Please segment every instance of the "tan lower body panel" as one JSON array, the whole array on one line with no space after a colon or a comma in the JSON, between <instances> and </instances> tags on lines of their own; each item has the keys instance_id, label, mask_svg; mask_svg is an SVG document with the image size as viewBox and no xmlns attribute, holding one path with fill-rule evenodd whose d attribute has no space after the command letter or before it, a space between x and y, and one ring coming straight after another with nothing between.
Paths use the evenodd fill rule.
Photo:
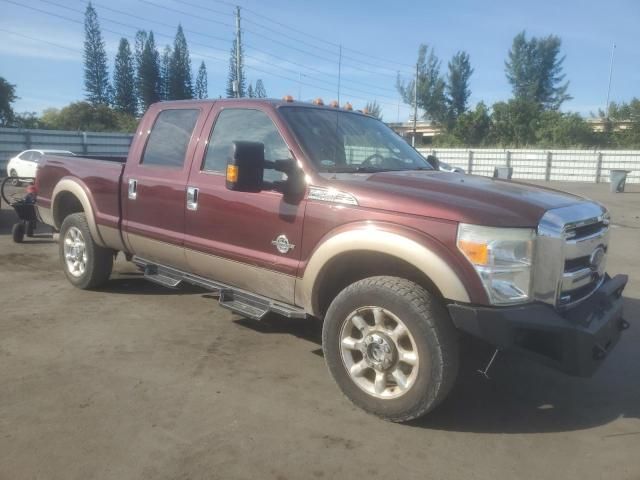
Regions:
<instances>
[{"instance_id":1,"label":"tan lower body panel","mask_svg":"<svg viewBox=\"0 0 640 480\"><path fill-rule=\"evenodd\" d=\"M182 270L189 271L189 269L185 254L184 248L179 246L147 238L139 235L131 234L126 234L128 242L132 249L132 253L150 261L170 266Z\"/></svg>"},{"instance_id":2,"label":"tan lower body panel","mask_svg":"<svg viewBox=\"0 0 640 480\"><path fill-rule=\"evenodd\" d=\"M127 250L124 245L121 238L119 229L99 225L98 228L100 234L106 246L115 250L121 251L125 251Z\"/></svg>"},{"instance_id":3,"label":"tan lower body panel","mask_svg":"<svg viewBox=\"0 0 640 480\"><path fill-rule=\"evenodd\" d=\"M272 299L294 304L295 277L281 273L216 256L210 255L192 250L185 250L186 256L192 272L203 277L210 278Z\"/></svg>"},{"instance_id":4,"label":"tan lower body panel","mask_svg":"<svg viewBox=\"0 0 640 480\"><path fill-rule=\"evenodd\" d=\"M181 247L135 235L128 234L128 239L134 254L151 261L166 265L226 284L280 301L293 304L296 277L243 263Z\"/></svg>"}]
</instances>

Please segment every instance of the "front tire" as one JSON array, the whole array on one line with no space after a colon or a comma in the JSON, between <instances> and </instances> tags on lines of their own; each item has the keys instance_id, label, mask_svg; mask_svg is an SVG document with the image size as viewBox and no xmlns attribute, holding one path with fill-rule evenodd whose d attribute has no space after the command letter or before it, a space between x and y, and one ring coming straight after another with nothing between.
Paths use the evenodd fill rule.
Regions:
<instances>
[{"instance_id":1,"label":"front tire","mask_svg":"<svg viewBox=\"0 0 640 480\"><path fill-rule=\"evenodd\" d=\"M98 245L93 239L84 213L75 213L66 217L61 225L59 240L59 253L63 269L68 280L75 286L81 289L93 289L101 286L109 279L113 265L113 251Z\"/></svg>"},{"instance_id":2,"label":"front tire","mask_svg":"<svg viewBox=\"0 0 640 480\"><path fill-rule=\"evenodd\" d=\"M361 280L344 289L332 302L327 312L323 327L323 350L328 367L337 384L352 403L370 413L392 422L405 422L427 414L449 394L457 376L459 356L458 335L443 304L436 297L414 282L397 277L379 276Z\"/></svg>"}]
</instances>

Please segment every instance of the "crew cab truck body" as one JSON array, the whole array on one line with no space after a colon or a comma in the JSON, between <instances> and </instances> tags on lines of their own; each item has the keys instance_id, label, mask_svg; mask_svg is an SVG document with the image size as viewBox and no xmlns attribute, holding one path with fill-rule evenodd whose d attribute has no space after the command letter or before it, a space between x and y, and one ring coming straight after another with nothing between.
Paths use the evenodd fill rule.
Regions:
<instances>
[{"instance_id":1,"label":"crew cab truck body","mask_svg":"<svg viewBox=\"0 0 640 480\"><path fill-rule=\"evenodd\" d=\"M466 331L502 349L515 350L572 375L590 376L617 342L627 323L622 319L622 292L628 279L623 274L610 278L605 271L610 217L603 206L569 194L513 182L439 171L383 124L363 113L284 100L169 101L151 106L140 123L126 159L46 157L37 172L38 210L43 220L60 231L60 257L67 278L79 288L97 288L109 279L115 252L124 252L151 280L173 288L186 281L220 292L220 305L252 318L261 318L269 311L301 319L311 316L323 319L323 348L328 367L344 394L362 409L393 421L405 421L427 413L443 400L454 383L458 369L459 331Z\"/></svg>"}]
</instances>

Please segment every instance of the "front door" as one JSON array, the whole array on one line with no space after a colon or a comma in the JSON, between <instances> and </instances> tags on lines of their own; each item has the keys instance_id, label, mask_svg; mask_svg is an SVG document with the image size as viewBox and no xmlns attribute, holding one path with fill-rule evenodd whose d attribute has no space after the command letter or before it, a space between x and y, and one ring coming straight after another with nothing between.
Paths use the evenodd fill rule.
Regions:
<instances>
[{"instance_id":1,"label":"front door","mask_svg":"<svg viewBox=\"0 0 640 480\"><path fill-rule=\"evenodd\" d=\"M186 105L180 108L170 107L163 109L160 104L153 107L157 112L150 111L146 117L156 120L152 125L142 125L137 135L148 137L146 141L136 141L137 148L129 154L139 162L128 161L123 178L123 201L124 211L123 230L130 250L136 255L151 261L179 268L187 268L184 252L185 203L186 199L185 189L192 158L197 146L197 136L205 121L210 105Z\"/></svg>"},{"instance_id":2,"label":"front door","mask_svg":"<svg viewBox=\"0 0 640 480\"><path fill-rule=\"evenodd\" d=\"M256 108L225 108L219 105L212 113L204 132L215 122L208 144L198 149L187 185L191 192L196 192L197 203L186 209L185 241L186 255L190 270L200 275L285 302L293 303L295 280L299 262L305 201L289 204L280 192L272 191L249 193L228 190L225 185L225 172L234 141L262 142L265 146L265 160L285 159L290 157L290 150L267 111ZM265 180L282 179L282 174L273 170L265 170Z\"/></svg>"}]
</instances>

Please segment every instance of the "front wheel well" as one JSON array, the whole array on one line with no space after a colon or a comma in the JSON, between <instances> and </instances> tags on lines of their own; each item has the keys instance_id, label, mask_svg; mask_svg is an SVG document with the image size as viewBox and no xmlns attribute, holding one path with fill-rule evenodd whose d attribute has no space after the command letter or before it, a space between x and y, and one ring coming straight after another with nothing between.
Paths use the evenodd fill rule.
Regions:
<instances>
[{"instance_id":1,"label":"front wheel well","mask_svg":"<svg viewBox=\"0 0 640 480\"><path fill-rule=\"evenodd\" d=\"M85 212L83 206L80 200L72 193L68 191L63 191L56 196L54 204L53 218L56 229L60 229L62 223L66 217L72 214Z\"/></svg>"},{"instance_id":2,"label":"front wheel well","mask_svg":"<svg viewBox=\"0 0 640 480\"><path fill-rule=\"evenodd\" d=\"M343 253L333 258L322 270L318 279L318 285L315 289L314 300L315 310L319 312L321 317L325 315L333 299L346 287L360 280L375 276L393 276L409 280L421 286L431 293L442 299L443 295L433 281L419 269L407 261L391 255L372 251L360 251Z\"/></svg>"}]
</instances>

